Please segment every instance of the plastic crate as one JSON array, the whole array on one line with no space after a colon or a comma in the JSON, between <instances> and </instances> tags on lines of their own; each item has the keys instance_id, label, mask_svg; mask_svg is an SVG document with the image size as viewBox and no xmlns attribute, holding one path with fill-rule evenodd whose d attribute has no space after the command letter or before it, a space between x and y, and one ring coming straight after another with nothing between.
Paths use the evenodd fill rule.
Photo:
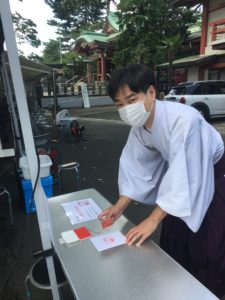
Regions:
<instances>
[{"instance_id":1,"label":"plastic crate","mask_svg":"<svg viewBox=\"0 0 225 300\"><path fill-rule=\"evenodd\" d=\"M42 178L46 177L50 175L50 167L52 164L52 162L49 156L47 155L39 155L40 163L40 178ZM22 170L24 179L28 179L27 180L31 178L30 175L30 173L28 165L28 161L26 156L21 156L19 160L19 165Z\"/></svg>"},{"instance_id":2,"label":"plastic crate","mask_svg":"<svg viewBox=\"0 0 225 300\"><path fill-rule=\"evenodd\" d=\"M23 191L25 206L25 210L26 214L30 214L30 204L32 193L32 187L31 180L21 179L20 181ZM53 187L52 189L53 181L52 176L48 176L44 178L41 178L41 183L47 198L50 197L52 197L53 193ZM36 212L36 207L34 202L32 203L31 212Z\"/></svg>"}]
</instances>

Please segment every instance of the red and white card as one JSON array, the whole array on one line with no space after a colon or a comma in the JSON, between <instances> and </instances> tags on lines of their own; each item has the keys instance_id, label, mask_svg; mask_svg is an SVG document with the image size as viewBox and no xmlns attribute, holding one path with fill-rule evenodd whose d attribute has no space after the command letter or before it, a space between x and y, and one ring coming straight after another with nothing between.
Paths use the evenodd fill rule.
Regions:
<instances>
[{"instance_id":1,"label":"red and white card","mask_svg":"<svg viewBox=\"0 0 225 300\"><path fill-rule=\"evenodd\" d=\"M69 230L61 233L61 236L64 242L64 243L69 244L73 243L80 240L87 238L91 236L91 234L87 228L83 226L73 230Z\"/></svg>"},{"instance_id":2,"label":"red and white card","mask_svg":"<svg viewBox=\"0 0 225 300\"><path fill-rule=\"evenodd\" d=\"M74 230L75 233L81 241L83 239L86 238L87 238L91 236L91 234L87 228L83 226L84 227L80 227Z\"/></svg>"},{"instance_id":3,"label":"red and white card","mask_svg":"<svg viewBox=\"0 0 225 300\"><path fill-rule=\"evenodd\" d=\"M95 247L99 252L104 250L112 248L126 243L126 238L121 232L117 231L116 232L112 232L94 237L93 237L90 239L93 244Z\"/></svg>"}]
</instances>

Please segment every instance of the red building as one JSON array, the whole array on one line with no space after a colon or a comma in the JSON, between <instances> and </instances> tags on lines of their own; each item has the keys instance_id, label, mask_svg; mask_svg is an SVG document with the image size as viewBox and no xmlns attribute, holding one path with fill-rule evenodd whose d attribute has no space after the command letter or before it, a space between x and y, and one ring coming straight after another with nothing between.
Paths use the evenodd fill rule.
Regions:
<instances>
[{"instance_id":1,"label":"red building","mask_svg":"<svg viewBox=\"0 0 225 300\"><path fill-rule=\"evenodd\" d=\"M119 33L119 29L117 17L114 12L108 12L105 25L101 32L84 32L76 41L74 50L83 56L87 64L87 82L96 81L105 81L107 78L107 74L110 74L112 67L112 53L115 48L114 43ZM91 70L94 69L94 72Z\"/></svg>"},{"instance_id":2,"label":"red building","mask_svg":"<svg viewBox=\"0 0 225 300\"><path fill-rule=\"evenodd\" d=\"M199 41L199 50L195 55L189 56L173 61L174 71L174 76L173 78L174 84L184 81L192 81L203 80L218 79L225 80L225 0L204 0L200 1L192 0L174 0L172 4L182 6L186 5L191 6L202 4L203 9L202 14L202 26ZM161 74L165 73L168 67L168 63L158 65L160 75ZM197 35L194 43L198 42Z\"/></svg>"}]
</instances>

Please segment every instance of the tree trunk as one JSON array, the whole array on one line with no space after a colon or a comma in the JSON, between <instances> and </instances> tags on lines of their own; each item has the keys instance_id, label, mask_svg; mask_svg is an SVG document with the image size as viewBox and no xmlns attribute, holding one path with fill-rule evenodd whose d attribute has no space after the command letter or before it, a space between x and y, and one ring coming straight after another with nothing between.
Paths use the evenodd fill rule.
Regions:
<instances>
[{"instance_id":1,"label":"tree trunk","mask_svg":"<svg viewBox=\"0 0 225 300\"><path fill-rule=\"evenodd\" d=\"M173 83L172 79L173 71L172 63L170 60L168 70L168 89L171 89L172 85L172 81Z\"/></svg>"}]
</instances>

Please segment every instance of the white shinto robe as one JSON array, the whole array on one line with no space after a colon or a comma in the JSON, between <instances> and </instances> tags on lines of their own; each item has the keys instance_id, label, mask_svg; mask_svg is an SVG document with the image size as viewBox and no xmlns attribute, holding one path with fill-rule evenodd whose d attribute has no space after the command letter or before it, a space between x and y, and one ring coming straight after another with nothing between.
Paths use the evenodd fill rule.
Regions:
<instances>
[{"instance_id":1,"label":"white shinto robe","mask_svg":"<svg viewBox=\"0 0 225 300\"><path fill-rule=\"evenodd\" d=\"M211 201L214 193L214 165L222 157L224 150L224 145L220 134L209 124L205 121L197 110L189 106L163 101L156 101L156 107L154 119L151 129L147 131L144 127L136 128L132 127L126 144L121 155L118 181L120 195L124 195L134 200L148 204L156 204L169 214L181 218L193 232L196 232L199 228Z\"/></svg>"}]
</instances>

